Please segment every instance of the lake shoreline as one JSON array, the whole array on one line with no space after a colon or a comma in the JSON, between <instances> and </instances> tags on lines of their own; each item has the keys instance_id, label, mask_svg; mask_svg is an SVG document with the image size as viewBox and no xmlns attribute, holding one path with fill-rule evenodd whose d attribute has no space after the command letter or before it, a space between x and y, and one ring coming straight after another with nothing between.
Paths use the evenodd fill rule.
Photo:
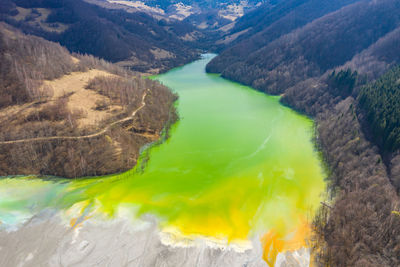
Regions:
<instances>
[{"instance_id":1,"label":"lake shoreline","mask_svg":"<svg viewBox=\"0 0 400 267\"><path fill-rule=\"evenodd\" d=\"M150 214L157 217L157 234L159 241L168 247L186 250L194 247L190 240L202 240L201 244L208 242L207 248L230 252L239 257L257 252L258 260L266 264L263 260L273 264L300 256L309 263L309 251L303 249L308 233L307 219L319 205L320 195L324 187L322 170L312 142L313 124L311 120L280 104L277 97L269 96L247 87L226 80L218 76L206 74L204 68L213 55L208 54L199 60L156 77L161 82L179 94L178 113L181 119L171 127L171 137L161 144L146 150L145 165L139 164L133 169L124 173L103 177L62 182L34 179L0 180L5 196L4 200L0 199L0 211L5 208L13 212L16 218L8 218L9 222L32 218L42 210L54 208L60 214L75 214L75 219L71 221L70 230L81 224L89 231L95 217L102 214L107 218L117 218L120 207L127 207L134 213L124 217L144 218ZM14 233L28 233L32 226L28 222ZM242 241L251 240L251 245L243 245ZM44 223L55 224L51 219ZM26 203L34 203L31 209Z\"/></svg>"}]
</instances>

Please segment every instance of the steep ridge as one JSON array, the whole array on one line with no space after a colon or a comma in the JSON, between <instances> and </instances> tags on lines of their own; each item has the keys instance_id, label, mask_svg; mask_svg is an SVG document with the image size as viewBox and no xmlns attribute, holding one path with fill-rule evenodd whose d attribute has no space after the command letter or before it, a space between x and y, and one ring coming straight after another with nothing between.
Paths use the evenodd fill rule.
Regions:
<instances>
[{"instance_id":1,"label":"steep ridge","mask_svg":"<svg viewBox=\"0 0 400 267\"><path fill-rule=\"evenodd\" d=\"M375 43L366 49L355 55L352 59L341 66L336 67L335 70L350 69L358 72L358 86L374 80L378 78L390 69L400 63L399 49L400 39L400 26L394 30L381 38ZM282 100L299 110L308 114L315 115L325 109L327 104L336 103L342 98L332 94L335 89L329 88L327 82L327 78L333 70L329 70L320 77L310 78L286 89L285 94ZM358 93L355 88L354 95Z\"/></svg>"},{"instance_id":2,"label":"steep ridge","mask_svg":"<svg viewBox=\"0 0 400 267\"><path fill-rule=\"evenodd\" d=\"M379 39L399 26L400 20L399 13L395 11L400 9L400 4L396 1L385 0L376 2L362 1L325 16L312 22L300 29L277 39L265 45L242 60L221 70L223 76L252 86L260 90L276 94L283 93L284 89L308 78L319 76L329 69L342 65L353 58L356 54L367 48ZM209 63L208 70L214 72L213 63Z\"/></svg>"},{"instance_id":3,"label":"steep ridge","mask_svg":"<svg viewBox=\"0 0 400 267\"><path fill-rule=\"evenodd\" d=\"M359 0L330 1L326 0L319 1L315 0L302 1L296 0L291 0L287 1L279 1L273 6L270 1L259 8L245 15L236 22L234 27L218 43L228 44L228 49L224 46L220 47L220 50L224 49L221 53L219 57L215 58L208 66L209 70L213 72L221 72L227 67L239 61L245 60L249 54L253 53L267 44L292 31L299 28L312 21L327 14Z\"/></svg>"},{"instance_id":4,"label":"steep ridge","mask_svg":"<svg viewBox=\"0 0 400 267\"><path fill-rule=\"evenodd\" d=\"M54 175L68 177L99 175L118 172L132 168L135 164L139 154L140 147L159 138L163 128L174 120L175 114L172 105L176 98L168 89L157 82L142 78L137 74L93 57L76 54L72 56L64 47L37 37L24 35L6 24L0 22L0 74L2 78L0 85L1 100L0 105L0 175L31 174Z\"/></svg>"}]
</instances>

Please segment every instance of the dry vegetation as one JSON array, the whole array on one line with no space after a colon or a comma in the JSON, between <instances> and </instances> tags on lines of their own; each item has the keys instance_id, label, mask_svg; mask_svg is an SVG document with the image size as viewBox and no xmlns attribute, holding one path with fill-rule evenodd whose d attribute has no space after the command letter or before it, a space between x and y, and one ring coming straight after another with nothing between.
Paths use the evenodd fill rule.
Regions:
<instances>
[{"instance_id":1,"label":"dry vegetation","mask_svg":"<svg viewBox=\"0 0 400 267\"><path fill-rule=\"evenodd\" d=\"M198 57L199 51L194 47L198 45L195 41L184 41L180 38L197 31L188 23L177 21L157 20L149 15L139 12L128 12L122 9L114 9L100 4L101 6L95 5L96 1L72 0L1 0L0 11L0 21L4 21L25 33L39 36L51 41L58 42L72 52L90 54L141 72L162 71L187 63ZM160 54L153 51L165 51L160 59Z\"/></svg>"},{"instance_id":2,"label":"dry vegetation","mask_svg":"<svg viewBox=\"0 0 400 267\"><path fill-rule=\"evenodd\" d=\"M344 86L345 90L339 89L343 84L330 82L330 77L335 74L329 72L317 79L308 79L288 89L283 99L284 102L299 110L316 118L317 128L317 142L320 146L327 164L330 168L330 174L328 178L328 189L331 194L329 200L333 202L332 207L322 206L314 222L316 233L316 246L315 250L318 263L323 266L400 266L400 260L400 198L396 191L400 189L399 184L399 157L397 151L391 155L383 153L378 143L373 141L369 124L357 98L365 82L369 80L367 74L382 73L392 65L392 61L380 61L369 57L370 68L364 65L357 69L359 73L358 80L355 87L350 91L348 86ZM349 83L354 85L354 74L346 70L341 73L348 73ZM342 67L348 67L349 63Z\"/></svg>"},{"instance_id":3,"label":"dry vegetation","mask_svg":"<svg viewBox=\"0 0 400 267\"><path fill-rule=\"evenodd\" d=\"M345 69L336 73L336 77L342 82L332 82L333 72L329 72L317 79L308 79L288 89L283 99L284 102L299 110L316 118L317 128L317 142L320 146L327 164L330 168L329 182L328 189L330 193L330 199L333 203L331 207L322 206L314 222L316 233L315 251L318 263L323 266L400 266L400 198L396 191L400 189L399 184L399 160L398 151L391 154L384 153L378 143L374 142L368 120L359 103L358 97L364 83L375 77L386 70L394 63L390 60L384 62L383 57L374 57L378 54L387 54L382 50L377 50L367 59L371 64L356 68L359 73L356 83L354 79L355 73ZM357 66L350 62L341 67ZM346 78L349 83L345 83Z\"/></svg>"},{"instance_id":4,"label":"dry vegetation","mask_svg":"<svg viewBox=\"0 0 400 267\"><path fill-rule=\"evenodd\" d=\"M398 213L400 206L400 200L390 180L378 148L366 139L361 128L362 115L357 115L355 99L350 97L338 103L332 110L320 113L318 117L319 142L323 149L325 158L331 169L330 181L329 187L332 195L335 199L334 205L330 209L324 205L315 220L315 224L317 236L317 259L322 266L398 266L400 262L400 217Z\"/></svg>"},{"instance_id":5,"label":"dry vegetation","mask_svg":"<svg viewBox=\"0 0 400 267\"><path fill-rule=\"evenodd\" d=\"M16 21L25 23L33 27L39 27L45 31L50 32L61 33L68 29L69 25L61 23L47 23L47 19L51 12L51 9L43 8L35 8L29 9L20 7L16 7L16 15L12 16Z\"/></svg>"},{"instance_id":6,"label":"dry vegetation","mask_svg":"<svg viewBox=\"0 0 400 267\"><path fill-rule=\"evenodd\" d=\"M154 81L142 78L134 73L92 56L76 54L72 56L61 46L36 37L23 35L6 24L0 24L0 57L5 60L0 61L0 97L0 175L27 174L38 174L71 177L91 176L124 171L133 167L138 157L140 146L159 138L159 134L166 125L172 123L175 117L172 103L177 99L167 88ZM4 143L4 141L23 140L41 137L78 137L98 133L102 133L91 138L67 138L31 140L18 143ZM145 92L144 105L133 118L129 117L141 104ZM112 123L127 117L120 125Z\"/></svg>"},{"instance_id":7,"label":"dry vegetation","mask_svg":"<svg viewBox=\"0 0 400 267\"><path fill-rule=\"evenodd\" d=\"M329 167L328 188L330 195L329 201L334 203L330 206L322 206L314 222L315 230L315 250L317 262L322 266L400 266L400 260L400 198L396 191L400 189L399 184L399 157L397 151L392 155L383 154L377 143L373 141L368 121L359 104L357 97L367 79L364 79L368 73L381 73L391 65L391 61L387 62L369 59L371 69L363 65L358 69L359 75L356 87L352 90L340 90L341 83L328 82L334 73L327 73L318 79L309 79L288 89L283 99L285 103L303 112L316 118L317 130L317 142L323 152L326 163ZM350 84L354 84L353 73L345 71L341 73L349 73Z\"/></svg>"},{"instance_id":8,"label":"dry vegetation","mask_svg":"<svg viewBox=\"0 0 400 267\"><path fill-rule=\"evenodd\" d=\"M0 93L0 107L4 107L16 103L21 104L29 101L38 100L47 96L48 92L41 90L42 81L54 79L72 71L75 66L67 50L56 44L52 43L45 43L40 38L19 34L5 24L1 22L0 41L0 85L2 89Z\"/></svg>"},{"instance_id":9,"label":"dry vegetation","mask_svg":"<svg viewBox=\"0 0 400 267\"><path fill-rule=\"evenodd\" d=\"M226 50L208 64L207 70L211 72L221 72L224 77L246 84L265 92L276 94L281 94L289 87L309 78L319 77L329 70L341 66L391 32L400 26L400 18L398 1L392 0L383 0L381 1L362 1L345 7L337 11L328 14L307 24L303 27L302 23L292 25L292 20L296 19L296 11L304 14L304 10L295 9L295 13L291 13L291 19L274 21L268 29L272 32L266 33L262 32L253 35L250 42L245 40L233 47ZM335 3L348 1L306 1L311 3L309 8L318 14L317 10L325 10L318 2L337 7ZM278 30L289 28L290 32L281 32ZM331 11L335 7L331 7L325 11ZM311 14L309 18L313 18L316 14Z\"/></svg>"}]
</instances>

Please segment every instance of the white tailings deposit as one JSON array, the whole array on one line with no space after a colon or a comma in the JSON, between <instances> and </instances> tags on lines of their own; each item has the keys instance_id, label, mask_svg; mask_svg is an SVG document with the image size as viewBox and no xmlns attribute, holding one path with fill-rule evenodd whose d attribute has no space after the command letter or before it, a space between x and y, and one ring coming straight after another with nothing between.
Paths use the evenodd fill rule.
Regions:
<instances>
[{"instance_id":1,"label":"white tailings deposit","mask_svg":"<svg viewBox=\"0 0 400 267\"><path fill-rule=\"evenodd\" d=\"M246 244L224 244L218 241L201 237L186 239L175 234L170 230L160 232L155 217L147 216L142 219L133 221L120 217L113 220L103 220L96 218L88 218L71 226L61 213L55 214L49 211L45 211L32 218L17 228L0 230L0 266L89 266L138 266L142 267L169 266L174 267L178 266L233 267L245 266L249 267L268 266L262 259L262 250L259 240L254 240ZM309 266L309 249L302 249L294 252L279 253L275 266Z\"/></svg>"}]
</instances>

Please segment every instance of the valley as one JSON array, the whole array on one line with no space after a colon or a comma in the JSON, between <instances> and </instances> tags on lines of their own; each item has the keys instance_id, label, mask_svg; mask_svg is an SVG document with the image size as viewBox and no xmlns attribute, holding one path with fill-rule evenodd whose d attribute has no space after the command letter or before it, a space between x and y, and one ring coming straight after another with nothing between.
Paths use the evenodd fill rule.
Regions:
<instances>
[{"instance_id":1,"label":"valley","mask_svg":"<svg viewBox=\"0 0 400 267\"><path fill-rule=\"evenodd\" d=\"M0 8L0 266L15 266L280 266L398 266L400 257L400 123L399 119L400 79L400 4L395 0L251 0L183 1L39 0L3 0Z\"/></svg>"}]
</instances>

